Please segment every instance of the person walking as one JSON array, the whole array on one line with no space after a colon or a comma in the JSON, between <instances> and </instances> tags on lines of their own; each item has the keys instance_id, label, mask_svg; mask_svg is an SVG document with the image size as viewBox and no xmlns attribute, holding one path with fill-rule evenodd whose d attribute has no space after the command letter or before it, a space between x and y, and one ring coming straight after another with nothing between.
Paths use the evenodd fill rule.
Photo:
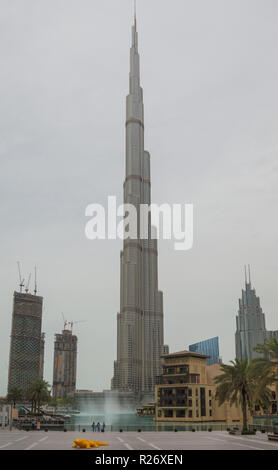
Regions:
<instances>
[{"instance_id":1,"label":"person walking","mask_svg":"<svg viewBox=\"0 0 278 470\"><path fill-rule=\"evenodd\" d=\"M95 422L93 422L92 425L92 432L95 432Z\"/></svg>"},{"instance_id":2,"label":"person walking","mask_svg":"<svg viewBox=\"0 0 278 470\"><path fill-rule=\"evenodd\" d=\"M100 431L100 424L98 421L97 425L97 429L99 433Z\"/></svg>"},{"instance_id":3,"label":"person walking","mask_svg":"<svg viewBox=\"0 0 278 470\"><path fill-rule=\"evenodd\" d=\"M105 432L105 422L103 422L102 431L103 432Z\"/></svg>"}]
</instances>

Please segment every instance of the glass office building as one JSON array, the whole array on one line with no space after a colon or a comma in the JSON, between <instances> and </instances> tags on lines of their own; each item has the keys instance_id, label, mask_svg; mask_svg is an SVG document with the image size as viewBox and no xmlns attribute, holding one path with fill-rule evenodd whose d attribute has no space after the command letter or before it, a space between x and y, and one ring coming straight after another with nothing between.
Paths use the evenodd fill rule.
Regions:
<instances>
[{"instance_id":1,"label":"glass office building","mask_svg":"<svg viewBox=\"0 0 278 470\"><path fill-rule=\"evenodd\" d=\"M219 353L219 337L215 337L190 345L189 347L189 351L198 353L200 354L209 355L210 357L207 361L207 365L215 364L220 362Z\"/></svg>"}]
</instances>

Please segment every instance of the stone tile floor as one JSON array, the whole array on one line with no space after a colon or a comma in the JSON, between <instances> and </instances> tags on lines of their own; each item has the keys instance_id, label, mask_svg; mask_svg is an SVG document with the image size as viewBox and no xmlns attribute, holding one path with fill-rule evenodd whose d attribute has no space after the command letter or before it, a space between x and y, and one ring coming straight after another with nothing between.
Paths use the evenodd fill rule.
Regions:
<instances>
[{"instance_id":1,"label":"stone tile floor","mask_svg":"<svg viewBox=\"0 0 278 470\"><path fill-rule=\"evenodd\" d=\"M165 432L128 432L124 433L114 432L99 433L87 432L86 433L53 431L46 432L42 431L20 431L16 430L10 431L4 430L0 430L0 450L67 450L80 451L77 449L72 449L73 440L77 438L83 438L91 440L97 440L109 443L109 446L98 448L108 452L111 450L138 450L142 451L155 450L159 451L168 450L278 450L278 442L272 442L267 440L267 435L259 433L255 436L232 436L225 432ZM93 453L99 449L91 449Z\"/></svg>"}]
</instances>

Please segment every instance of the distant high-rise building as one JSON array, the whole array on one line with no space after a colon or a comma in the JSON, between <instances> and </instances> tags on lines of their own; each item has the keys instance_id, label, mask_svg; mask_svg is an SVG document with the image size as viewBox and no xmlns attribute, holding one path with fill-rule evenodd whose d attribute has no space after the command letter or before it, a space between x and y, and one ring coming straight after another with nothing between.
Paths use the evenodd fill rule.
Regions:
<instances>
[{"instance_id":1,"label":"distant high-rise building","mask_svg":"<svg viewBox=\"0 0 278 470\"><path fill-rule=\"evenodd\" d=\"M241 360L247 358L249 363L253 359L262 356L258 353L253 351L258 344L263 344L266 339L273 337L278 337L278 331L266 331L265 315L262 310L260 303L260 298L256 296L256 291L252 288L251 284L250 265L249 267L249 279L247 280L246 267L245 270L245 290L242 290L242 297L239 301L239 310L236 319L236 327L237 327L235 335L236 353L236 357Z\"/></svg>"},{"instance_id":2,"label":"distant high-rise building","mask_svg":"<svg viewBox=\"0 0 278 470\"><path fill-rule=\"evenodd\" d=\"M164 351L163 310L163 294L158 289L158 262L157 239L152 239L151 217L149 216L147 227L148 238L144 239L140 237L142 228L138 219L137 239L125 239L121 256L121 280L120 311L117 316L117 359L114 364L114 376L112 382L112 387L122 392L131 392L141 397L153 395L157 376L161 375L162 369L162 362L161 355ZM138 50L138 36L135 16L134 26L132 28L132 46L130 52L130 86L126 104L126 176L124 186L124 203L134 205L138 212L141 204L151 205L150 153L145 150L144 141L144 118L143 91L140 85L140 62Z\"/></svg>"},{"instance_id":3,"label":"distant high-rise building","mask_svg":"<svg viewBox=\"0 0 278 470\"><path fill-rule=\"evenodd\" d=\"M53 389L52 393L54 398L63 398L75 392L76 388L76 377L77 355L77 336L73 335L71 330L64 329L61 334L55 334L54 351L53 382Z\"/></svg>"},{"instance_id":4,"label":"distant high-rise building","mask_svg":"<svg viewBox=\"0 0 278 470\"><path fill-rule=\"evenodd\" d=\"M209 356L209 358L207 358L207 365L215 364L220 362L219 351L219 339L218 337L214 337L191 345L189 347L189 351L195 352L201 354Z\"/></svg>"},{"instance_id":5,"label":"distant high-rise building","mask_svg":"<svg viewBox=\"0 0 278 470\"><path fill-rule=\"evenodd\" d=\"M275 331L267 331L267 339L278 339L278 330L273 330Z\"/></svg>"},{"instance_id":6,"label":"distant high-rise building","mask_svg":"<svg viewBox=\"0 0 278 470\"><path fill-rule=\"evenodd\" d=\"M8 390L12 387L20 387L24 392L27 391L32 382L41 377L41 368L42 334L41 330L42 320L42 312L43 298L39 296L28 293L22 293L14 292L14 296L12 320L9 365Z\"/></svg>"},{"instance_id":7,"label":"distant high-rise building","mask_svg":"<svg viewBox=\"0 0 278 470\"><path fill-rule=\"evenodd\" d=\"M42 380L43 379L44 367L44 361L45 343L45 333L42 333L41 338L40 358L40 372L39 376Z\"/></svg>"},{"instance_id":8,"label":"distant high-rise building","mask_svg":"<svg viewBox=\"0 0 278 470\"><path fill-rule=\"evenodd\" d=\"M169 345L163 345L162 348L162 355L169 354Z\"/></svg>"}]
</instances>

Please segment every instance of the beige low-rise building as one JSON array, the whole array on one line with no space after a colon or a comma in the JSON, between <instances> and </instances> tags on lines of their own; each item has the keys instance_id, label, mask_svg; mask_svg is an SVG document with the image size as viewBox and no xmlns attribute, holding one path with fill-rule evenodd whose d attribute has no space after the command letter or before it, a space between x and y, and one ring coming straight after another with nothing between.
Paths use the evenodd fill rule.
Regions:
<instances>
[{"instance_id":1,"label":"beige low-rise building","mask_svg":"<svg viewBox=\"0 0 278 470\"><path fill-rule=\"evenodd\" d=\"M231 423L240 422L242 419L240 407L232 406L227 402L220 406L215 398L216 390L216 386L213 378L222 373L220 368L221 364L207 365L206 361L208 356L185 350L170 354L166 354L162 356L164 360L163 373L155 390L156 411L155 416L155 421L210 422L224 422Z\"/></svg>"},{"instance_id":2,"label":"beige low-rise building","mask_svg":"<svg viewBox=\"0 0 278 470\"><path fill-rule=\"evenodd\" d=\"M140 416L154 416L155 414L155 403L149 403L151 404L146 404L139 407L137 407L137 415Z\"/></svg>"}]
</instances>

